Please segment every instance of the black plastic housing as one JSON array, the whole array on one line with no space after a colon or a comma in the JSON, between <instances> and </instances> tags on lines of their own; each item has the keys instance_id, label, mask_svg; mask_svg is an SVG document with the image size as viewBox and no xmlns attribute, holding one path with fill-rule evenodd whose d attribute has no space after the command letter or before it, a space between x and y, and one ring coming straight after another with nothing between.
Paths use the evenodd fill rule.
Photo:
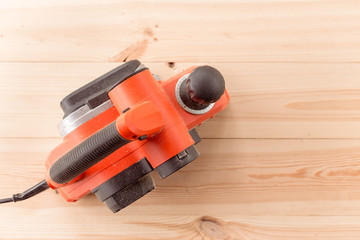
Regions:
<instances>
[{"instance_id":1,"label":"black plastic housing","mask_svg":"<svg viewBox=\"0 0 360 240\"><path fill-rule=\"evenodd\" d=\"M141 63L137 60L133 60L123 64L116 68L92 81L80 88L74 91L68 95L61 101L60 105L64 113L63 119L64 118L73 112L86 104L92 109L96 107L109 100L108 93L112 88L134 75L148 68L142 68L138 69Z\"/></svg>"},{"instance_id":2,"label":"black plastic housing","mask_svg":"<svg viewBox=\"0 0 360 240\"><path fill-rule=\"evenodd\" d=\"M183 167L191 162L200 156L200 155L195 146L196 145L192 145L168 160L157 167L156 170L157 171L161 178L165 178L172 174Z\"/></svg>"},{"instance_id":3,"label":"black plastic housing","mask_svg":"<svg viewBox=\"0 0 360 240\"><path fill-rule=\"evenodd\" d=\"M115 213L124 208L130 204L134 202L155 188L155 186L151 176L148 174L153 170L151 166L145 158L143 158L123 171L116 175L99 186L92 191L97 197L100 201L105 203L110 210Z\"/></svg>"}]
</instances>

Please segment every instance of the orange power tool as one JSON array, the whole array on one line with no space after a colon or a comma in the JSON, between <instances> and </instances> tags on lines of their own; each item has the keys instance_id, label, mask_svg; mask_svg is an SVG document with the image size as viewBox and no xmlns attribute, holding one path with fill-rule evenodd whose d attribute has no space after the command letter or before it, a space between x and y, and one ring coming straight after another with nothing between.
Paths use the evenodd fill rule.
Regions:
<instances>
[{"instance_id":1,"label":"orange power tool","mask_svg":"<svg viewBox=\"0 0 360 240\"><path fill-rule=\"evenodd\" d=\"M49 188L56 189L68 202L74 202L90 192L94 193L100 201L104 202L111 211L116 212L127 206L154 189L154 183L150 173L155 169L162 178L167 177L200 156L195 146L201 139L194 128L224 109L229 104L229 96L225 88L225 80L219 71L209 66L192 67L162 82L137 60L132 60L118 67L73 92L64 98L60 104L64 112L64 116L58 127L63 140L49 155L45 164L47 172L44 180L22 193L16 194L9 198L0 199L0 203L21 201L33 196Z\"/></svg>"}]
</instances>

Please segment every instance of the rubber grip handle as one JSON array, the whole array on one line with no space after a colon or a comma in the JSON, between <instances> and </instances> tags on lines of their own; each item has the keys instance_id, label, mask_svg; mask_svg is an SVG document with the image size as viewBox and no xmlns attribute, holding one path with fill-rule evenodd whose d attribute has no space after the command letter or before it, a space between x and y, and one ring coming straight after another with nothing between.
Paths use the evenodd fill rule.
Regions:
<instances>
[{"instance_id":1,"label":"rubber grip handle","mask_svg":"<svg viewBox=\"0 0 360 240\"><path fill-rule=\"evenodd\" d=\"M75 178L103 159L108 156L116 150L130 142L129 140L123 138L118 132L114 121L110 124L104 128L97 132L87 139L72 149L56 161L51 167L49 173L51 179L55 182L61 184L67 183Z\"/></svg>"}]
</instances>

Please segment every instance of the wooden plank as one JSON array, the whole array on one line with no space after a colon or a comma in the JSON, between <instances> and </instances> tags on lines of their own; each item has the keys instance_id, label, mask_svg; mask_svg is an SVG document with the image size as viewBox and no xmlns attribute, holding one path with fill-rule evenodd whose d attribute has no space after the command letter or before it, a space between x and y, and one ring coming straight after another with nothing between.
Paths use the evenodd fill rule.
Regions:
<instances>
[{"instance_id":1,"label":"wooden plank","mask_svg":"<svg viewBox=\"0 0 360 240\"><path fill-rule=\"evenodd\" d=\"M177 173L165 179L160 179L155 171L153 176L157 186L155 190L146 197L138 204L144 207L151 206L159 214L166 214L170 208L173 213L186 215L197 214L219 215L223 214L256 215L297 215L301 216L314 215L360 215L360 202L359 161L360 157L359 144L358 140L278 140L268 140L254 139L250 140L230 139L207 139L197 145L202 156ZM5 197L15 191L19 191L34 184L43 178L44 174L43 163L50 150L59 143L59 139L0 139L0 195ZM50 190L38 197L15 205L2 205L1 209L29 207L36 205L47 199L52 200L43 207L48 208L78 206L99 206L98 201L94 196L90 196L75 204L67 203L56 199L62 198ZM181 205L190 209L171 209ZM204 205L199 209L190 207L195 205ZM129 208L130 213L136 213L135 208ZM213 208L208 206L218 206Z\"/></svg>"},{"instance_id":2,"label":"wooden plank","mask_svg":"<svg viewBox=\"0 0 360 240\"><path fill-rule=\"evenodd\" d=\"M158 239L165 240L169 239L180 240L186 239L199 240L228 239L249 239L253 240L272 239L286 240L290 239L309 240L317 239L322 240L357 240L360 233L359 227L360 223L358 217L348 216L325 217L319 216L295 217L279 216L241 216L218 217L180 216L176 215L166 216L162 215L148 216L139 214L135 215L112 215L99 211L90 211L85 208L81 211L64 213L61 208L47 214L41 211L34 211L30 209L23 211L14 211L14 213L23 216L15 220L19 228L14 228L10 221L0 220L2 224L0 236L5 240L28 239L30 234L31 239L94 239L98 240L119 239L129 240L150 239ZM36 219L32 217L35 213L39 215Z\"/></svg>"},{"instance_id":3,"label":"wooden plank","mask_svg":"<svg viewBox=\"0 0 360 240\"><path fill-rule=\"evenodd\" d=\"M211 63L224 74L231 99L228 109L199 128L200 135L205 138L360 138L360 82L358 78L360 71L360 64L290 63ZM110 70L118 65L118 63L61 63L0 63L0 137L59 137L56 126L63 116L59 104L62 98L72 91ZM144 63L164 80L169 77L194 63L177 63L171 68L165 63Z\"/></svg>"},{"instance_id":4,"label":"wooden plank","mask_svg":"<svg viewBox=\"0 0 360 240\"><path fill-rule=\"evenodd\" d=\"M125 61L138 58L164 79L191 65L205 63L215 66L224 74L231 99L228 109L197 129L204 140L197 146L202 156L170 177L161 180L156 172L152 173L156 185L156 189L119 213L113 214L91 194L75 203L66 203L55 191L49 190L24 202L0 205L0 239L203 239L271 240L306 239L358 240L360 235L360 150L360 80L360 1L313 0L295 1L246 0L120 1L112 0L16 1L4 0L0 5L0 198L24 190L44 178L44 162L48 154L60 141L56 127L62 116L59 102L67 94Z\"/></svg>"},{"instance_id":5,"label":"wooden plank","mask_svg":"<svg viewBox=\"0 0 360 240\"><path fill-rule=\"evenodd\" d=\"M120 2L113 0L84 2L80 0L51 3L45 0L29 1L2 1L0 8L0 61L79 61L94 62L120 61L136 58L150 62L174 61L179 62L255 62L354 62L360 60L360 10L359 1L354 0L340 1L325 0L321 1L266 1L262 0L252 1L247 0L231 1L165 1L161 2L125 1Z\"/></svg>"},{"instance_id":6,"label":"wooden plank","mask_svg":"<svg viewBox=\"0 0 360 240\"><path fill-rule=\"evenodd\" d=\"M210 139L202 141L198 146L202 156L178 172L164 180L153 174L157 186L155 190L119 213L114 215L92 195L88 196L76 203L67 203L54 192L49 190L29 200L13 204L1 205L0 232L0 239L22 239L30 237L38 239L144 239L234 239L355 239L359 236L360 222L359 144L358 140L271 140ZM0 139L0 195L5 197L16 191L20 191L43 178L43 161L50 150L58 143L58 139Z\"/></svg>"}]
</instances>

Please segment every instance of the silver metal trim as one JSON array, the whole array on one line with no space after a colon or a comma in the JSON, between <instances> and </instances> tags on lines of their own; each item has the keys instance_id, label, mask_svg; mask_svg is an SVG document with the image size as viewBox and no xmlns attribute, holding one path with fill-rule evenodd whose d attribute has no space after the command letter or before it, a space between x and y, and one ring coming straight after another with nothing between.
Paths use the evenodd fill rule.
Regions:
<instances>
[{"instance_id":1,"label":"silver metal trim","mask_svg":"<svg viewBox=\"0 0 360 240\"><path fill-rule=\"evenodd\" d=\"M64 137L75 129L94 117L113 106L113 105L110 99L93 109L90 109L88 105L85 105L81 107L75 111L70 114L60 122L57 127L59 131L62 138Z\"/></svg>"},{"instance_id":2,"label":"silver metal trim","mask_svg":"<svg viewBox=\"0 0 360 240\"><path fill-rule=\"evenodd\" d=\"M147 68L144 66L146 65L141 64L133 71L135 72L141 69Z\"/></svg>"},{"instance_id":3,"label":"silver metal trim","mask_svg":"<svg viewBox=\"0 0 360 240\"><path fill-rule=\"evenodd\" d=\"M93 109L90 109L88 105L85 105L81 107L75 111L70 114L59 123L57 127L60 133L61 137L64 137L75 129L94 117L113 106L111 100L108 100L100 105ZM135 72L140 70L146 68L145 65L141 64L133 71Z\"/></svg>"},{"instance_id":4,"label":"silver metal trim","mask_svg":"<svg viewBox=\"0 0 360 240\"><path fill-rule=\"evenodd\" d=\"M212 103L207 107L203 109L199 110L192 109L185 105L182 100L180 96L180 87L183 82L186 81L186 80L190 74L191 73L184 75L178 80L178 81L175 88L175 95L178 102L183 109L188 112L194 114L198 115L203 114L211 110L215 103Z\"/></svg>"}]
</instances>

